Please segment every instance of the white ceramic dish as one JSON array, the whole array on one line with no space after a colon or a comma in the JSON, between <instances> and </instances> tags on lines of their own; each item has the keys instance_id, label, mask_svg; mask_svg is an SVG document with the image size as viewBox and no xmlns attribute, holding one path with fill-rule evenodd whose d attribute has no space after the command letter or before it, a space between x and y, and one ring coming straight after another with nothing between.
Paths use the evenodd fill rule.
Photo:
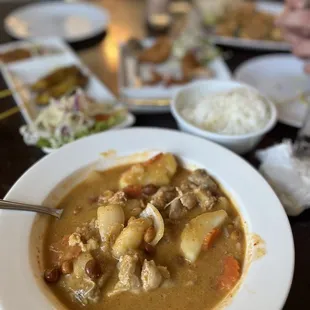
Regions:
<instances>
[{"instance_id":1,"label":"white ceramic dish","mask_svg":"<svg viewBox=\"0 0 310 310\"><path fill-rule=\"evenodd\" d=\"M62 41L62 45L58 39L58 45L62 46L63 52L62 54L53 55L21 61L2 66L1 71L6 82L11 90L13 90L13 96L27 124L31 124L36 118L42 108L35 104L33 100L33 95L28 87L24 87L23 85L28 85L33 83L43 76L47 74L51 71L59 67L73 65L78 66L89 78L89 83L85 90L87 94L98 102L110 101L114 99L114 97L111 92L107 89L105 85L101 83L79 59L73 51ZM123 128L131 126L135 121L134 114L128 113L126 119L114 128ZM49 153L53 149L43 148L43 151Z\"/></svg>"},{"instance_id":2,"label":"white ceramic dish","mask_svg":"<svg viewBox=\"0 0 310 310\"><path fill-rule=\"evenodd\" d=\"M19 39L27 39L37 37L56 36L61 37L71 43L87 39L97 35L106 30L109 22L109 14L104 8L88 3L68 3L59 1L47 2L28 4L15 10L6 17L4 21L4 25L7 32L13 37Z\"/></svg>"},{"instance_id":3,"label":"white ceramic dish","mask_svg":"<svg viewBox=\"0 0 310 310\"><path fill-rule=\"evenodd\" d=\"M290 45L286 42L280 42L261 40L257 40L245 39L234 37L227 37L216 35L212 35L210 38L213 43L228 46L235 46L233 47L252 49L259 50L282 51L288 51L291 49ZM257 1L256 6L259 11L270 13L275 15L279 15L283 11L284 7L281 3L270 1Z\"/></svg>"},{"instance_id":4,"label":"white ceramic dish","mask_svg":"<svg viewBox=\"0 0 310 310\"><path fill-rule=\"evenodd\" d=\"M55 152L45 157L28 170L14 185L5 198L26 203L42 204L61 182L75 176L77 172L97 162L100 153L110 150L116 150L118 157L144 151L169 151L180 157L185 163L204 168L219 181L222 186L235 202L246 224L247 248L247 258L251 256L251 234L258 234L265 243L266 253L263 257L251 262L247 259L248 270L244 274L243 280L238 291L228 304L226 309L233 310L279 310L283 306L289 291L293 275L294 263L294 248L291 230L288 220L283 208L275 194L261 175L242 159L224 148L203 139L175 131L158 129L135 128L126 130L112 131L91 136L67 145ZM0 215L0 233L3 237L0 241L1 252L0 261L0 308L5 310L28 309L34 310L51 309L62 309L52 304L48 296L48 287L44 284L39 267L30 253L38 245L29 243L30 234L35 218L34 213L7 211L1 210ZM62 196L76 184L76 177L70 186L62 187ZM116 162L107 157L104 163L107 168ZM53 194L53 206L57 203L61 197Z\"/></svg>"},{"instance_id":5,"label":"white ceramic dish","mask_svg":"<svg viewBox=\"0 0 310 310\"><path fill-rule=\"evenodd\" d=\"M125 52L125 44L121 44L120 49L120 54L121 60L119 68L119 85L121 96L125 102L129 99L138 99L139 102L146 100L151 103L153 99L155 104L146 105L132 104L128 105L131 111L139 113L154 113L167 112L170 110L169 103L174 94L182 87L180 86L176 86L166 87L163 85L135 87L136 77L128 74L125 64L129 57ZM231 80L231 73L223 58L219 56L209 63L208 66L214 73L214 78L220 80ZM178 74L180 71L179 61L174 59L170 59L166 62L155 67L160 73ZM147 39L141 42L145 46L151 46L155 40L150 39ZM166 99L167 103L166 105L161 106L155 103L157 100ZM147 71L152 65L144 64L140 70L141 71ZM130 101L134 103L134 100Z\"/></svg>"},{"instance_id":6,"label":"white ceramic dish","mask_svg":"<svg viewBox=\"0 0 310 310\"><path fill-rule=\"evenodd\" d=\"M207 131L193 125L184 119L180 113L179 108L185 105L189 102L193 103L198 101L203 97L213 94L225 91L229 91L234 89L244 87L253 89L245 84L232 81L226 81L208 80L210 81L196 82L182 88L174 97L171 104L171 111L178 124L179 128L183 131L197 135L213 141L226 147L237 153L242 154L252 150L261 140L265 134L273 128L276 123L277 115L276 109L273 103L266 98L264 99L270 108L270 120L264 128L256 132L242 135L227 135L219 134Z\"/></svg>"},{"instance_id":7,"label":"white ceramic dish","mask_svg":"<svg viewBox=\"0 0 310 310\"><path fill-rule=\"evenodd\" d=\"M305 62L292 55L278 54L274 55L266 55L257 57L247 61L240 65L236 70L234 74L235 78L239 81L251 85L259 90L275 102L278 112L278 120L285 124L296 127L301 127L308 107L300 100L299 95L302 93L310 93L310 76L304 73L303 69Z\"/></svg>"}]
</instances>

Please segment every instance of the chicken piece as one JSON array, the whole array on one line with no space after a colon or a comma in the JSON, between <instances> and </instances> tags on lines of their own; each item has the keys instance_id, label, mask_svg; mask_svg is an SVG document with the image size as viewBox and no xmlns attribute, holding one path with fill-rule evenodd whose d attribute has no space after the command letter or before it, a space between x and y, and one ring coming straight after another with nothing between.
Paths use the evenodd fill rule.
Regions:
<instances>
[{"instance_id":1,"label":"chicken piece","mask_svg":"<svg viewBox=\"0 0 310 310\"><path fill-rule=\"evenodd\" d=\"M204 169L196 169L190 176L189 174L188 180L198 186L199 186L203 187L212 191L217 191L218 187L217 185L208 174Z\"/></svg>"},{"instance_id":2,"label":"chicken piece","mask_svg":"<svg viewBox=\"0 0 310 310\"><path fill-rule=\"evenodd\" d=\"M216 203L217 199L211 192L205 188L199 188L194 191L194 192L200 205L204 212L208 210L211 210L215 203Z\"/></svg>"},{"instance_id":3,"label":"chicken piece","mask_svg":"<svg viewBox=\"0 0 310 310\"><path fill-rule=\"evenodd\" d=\"M85 246L81 240L81 236L80 234L75 232L76 233L71 234L69 237L69 238L68 242L69 246L73 247L76 246L80 246L82 251L86 252Z\"/></svg>"},{"instance_id":4,"label":"chicken piece","mask_svg":"<svg viewBox=\"0 0 310 310\"><path fill-rule=\"evenodd\" d=\"M128 225L125 227L117 238L112 248L112 253L114 257L118 259L122 256L128 253L129 251L138 249L143 240L144 235L146 230L152 225L152 220L149 218L137 218L139 219L134 219L128 222Z\"/></svg>"},{"instance_id":5,"label":"chicken piece","mask_svg":"<svg viewBox=\"0 0 310 310\"><path fill-rule=\"evenodd\" d=\"M164 186L160 188L152 197L151 203L160 210L163 210L167 204L175 198L177 194L175 188L170 186Z\"/></svg>"},{"instance_id":6,"label":"chicken piece","mask_svg":"<svg viewBox=\"0 0 310 310\"><path fill-rule=\"evenodd\" d=\"M73 300L75 300L84 306L88 305L90 303L95 303L99 301L100 295L100 289L98 285L93 281L88 278L78 278L71 274L64 277L60 280L60 286L64 288L68 293L70 295L71 295Z\"/></svg>"},{"instance_id":7,"label":"chicken piece","mask_svg":"<svg viewBox=\"0 0 310 310\"><path fill-rule=\"evenodd\" d=\"M69 239L70 235L65 235L61 240L50 245L49 250L50 251L52 264L60 266L64 261L70 260L76 258L81 254L82 250L80 246L78 245L70 246L69 243Z\"/></svg>"},{"instance_id":8,"label":"chicken piece","mask_svg":"<svg viewBox=\"0 0 310 310\"><path fill-rule=\"evenodd\" d=\"M94 238L99 241L100 239L100 237L97 225L97 219L95 218L94 217L91 221L83 223L81 226L76 228L76 233L78 233L80 234L82 239L85 240L89 240L90 238Z\"/></svg>"},{"instance_id":9,"label":"chicken piece","mask_svg":"<svg viewBox=\"0 0 310 310\"><path fill-rule=\"evenodd\" d=\"M95 203L96 202L101 205L104 204L108 204L110 199L113 197L114 193L114 192L110 190L107 190L105 191L95 199Z\"/></svg>"},{"instance_id":10,"label":"chicken piece","mask_svg":"<svg viewBox=\"0 0 310 310\"><path fill-rule=\"evenodd\" d=\"M189 210L193 209L197 204L197 200L195 194L193 193L185 193L180 199L181 202L184 207Z\"/></svg>"},{"instance_id":11,"label":"chicken piece","mask_svg":"<svg viewBox=\"0 0 310 310\"><path fill-rule=\"evenodd\" d=\"M77 246L80 247L81 251L84 252L85 252L99 248L99 246L98 241L92 238L91 238L85 243L82 242L82 237L80 233L74 232L76 233L71 234L69 237L68 243L70 247L74 247L73 248Z\"/></svg>"},{"instance_id":12,"label":"chicken piece","mask_svg":"<svg viewBox=\"0 0 310 310\"><path fill-rule=\"evenodd\" d=\"M80 255L73 263L73 273L61 277L60 286L64 288L75 300L84 306L90 303L94 303L98 302L101 294L101 289L107 282L113 271L114 266L106 264L104 266L104 272L96 279L91 279L86 273L86 264L91 260L93 260L93 256L89 252L85 252Z\"/></svg>"},{"instance_id":13,"label":"chicken piece","mask_svg":"<svg viewBox=\"0 0 310 310\"><path fill-rule=\"evenodd\" d=\"M143 289L146 291L150 291L155 289L162 285L164 280L170 278L170 274L166 267L160 266L156 266L155 262L153 260L149 261L145 259L142 267L141 274L141 278Z\"/></svg>"},{"instance_id":14,"label":"chicken piece","mask_svg":"<svg viewBox=\"0 0 310 310\"><path fill-rule=\"evenodd\" d=\"M257 40L261 40L266 39L271 30L270 25L267 19L261 16L254 16L249 23L244 26L240 31L240 36L241 38Z\"/></svg>"},{"instance_id":15,"label":"chicken piece","mask_svg":"<svg viewBox=\"0 0 310 310\"><path fill-rule=\"evenodd\" d=\"M147 48L146 48L139 54L138 59L141 62L147 62L157 64L161 63L167 60L169 57L171 53L172 47L172 43L170 38L166 37L161 37L157 39L157 40L151 47Z\"/></svg>"},{"instance_id":16,"label":"chicken piece","mask_svg":"<svg viewBox=\"0 0 310 310\"><path fill-rule=\"evenodd\" d=\"M124 188L130 185L140 185L145 186L151 184L158 186L168 185L171 179L176 172L177 167L177 163L175 158L172 154L168 153L160 153L149 160L143 163L133 165L126 171L121 175L120 182L120 187Z\"/></svg>"},{"instance_id":17,"label":"chicken piece","mask_svg":"<svg viewBox=\"0 0 310 310\"><path fill-rule=\"evenodd\" d=\"M125 203L127 200L125 193L123 191L119 191L117 192L110 198L109 203L113 204L117 204L121 205Z\"/></svg>"},{"instance_id":18,"label":"chicken piece","mask_svg":"<svg viewBox=\"0 0 310 310\"><path fill-rule=\"evenodd\" d=\"M196 185L188 180L183 180L180 185L179 187L183 194L184 193L191 192L196 188L197 188L197 185Z\"/></svg>"},{"instance_id":19,"label":"chicken piece","mask_svg":"<svg viewBox=\"0 0 310 310\"><path fill-rule=\"evenodd\" d=\"M216 33L217 35L230 37L234 36L237 31L238 27L238 25L236 21L225 21L225 22L218 24L216 28Z\"/></svg>"},{"instance_id":20,"label":"chicken piece","mask_svg":"<svg viewBox=\"0 0 310 310\"><path fill-rule=\"evenodd\" d=\"M120 258L118 265L119 272L118 276L119 280L115 286L113 291L107 294L110 296L126 291L131 291L136 292L140 289L141 285L140 279L139 278L136 273L137 273L137 264L139 259L138 255L125 255Z\"/></svg>"},{"instance_id":21,"label":"chicken piece","mask_svg":"<svg viewBox=\"0 0 310 310\"><path fill-rule=\"evenodd\" d=\"M194 53L192 51L188 51L184 56L181 61L183 75L186 79L190 80L193 76L196 69L201 68L201 65Z\"/></svg>"},{"instance_id":22,"label":"chicken piece","mask_svg":"<svg viewBox=\"0 0 310 310\"><path fill-rule=\"evenodd\" d=\"M183 206L180 200L181 199L176 199L170 204L169 211L169 218L173 220L177 220L182 218L187 212L186 208Z\"/></svg>"},{"instance_id":23,"label":"chicken piece","mask_svg":"<svg viewBox=\"0 0 310 310\"><path fill-rule=\"evenodd\" d=\"M235 17L235 19L241 27L246 26L253 18L257 13L256 11L256 7L254 3L247 3L243 2L240 6L236 8L234 19Z\"/></svg>"}]
</instances>

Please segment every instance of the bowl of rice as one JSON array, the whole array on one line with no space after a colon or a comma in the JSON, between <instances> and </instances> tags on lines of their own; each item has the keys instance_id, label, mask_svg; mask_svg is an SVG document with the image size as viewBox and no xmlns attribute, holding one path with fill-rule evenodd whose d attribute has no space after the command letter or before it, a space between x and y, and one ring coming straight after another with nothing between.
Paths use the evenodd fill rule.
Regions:
<instances>
[{"instance_id":1,"label":"bowl of rice","mask_svg":"<svg viewBox=\"0 0 310 310\"><path fill-rule=\"evenodd\" d=\"M228 148L237 153L241 154L251 151L261 140L265 134L273 128L277 120L277 112L274 104L255 89L245 84L232 81L209 80L205 81L195 82L180 89L175 95L171 104L171 111L177 122L179 128L183 131L211 140Z\"/></svg>"}]
</instances>

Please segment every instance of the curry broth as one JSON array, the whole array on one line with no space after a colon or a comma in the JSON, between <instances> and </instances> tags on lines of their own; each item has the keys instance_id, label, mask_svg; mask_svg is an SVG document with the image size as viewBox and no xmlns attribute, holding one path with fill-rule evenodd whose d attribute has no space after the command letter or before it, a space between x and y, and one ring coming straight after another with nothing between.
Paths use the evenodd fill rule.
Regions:
<instances>
[{"instance_id":1,"label":"curry broth","mask_svg":"<svg viewBox=\"0 0 310 310\"><path fill-rule=\"evenodd\" d=\"M180 256L180 235L186 223L191 218L196 217L195 212L191 212L188 216L172 227L169 226L165 228L170 235L164 237L156 246L156 254L152 258L157 263L167 267L175 284L173 287L159 288L153 291L136 294L126 292L110 297L104 295L117 281L117 271L114 272L106 286L102 289L100 302L83 306L71 300L70 296L57 284L51 284L51 288L59 299L70 309L84 309L95 310L104 309L108 310L131 309L190 309L201 310L212 309L222 301L229 292L216 289L216 280L223 270L222 261L223 257L229 253L238 259L242 270L245 253L245 244L244 229L240 227L242 236L237 250L236 243L223 234L219 236L215 244L207 251L201 253L198 260L191 265ZM114 168L103 172L92 172L88 178L72 190L60 203L58 207L64 209L61 220L51 219L45 236L44 247L44 266L48 267L52 263L49 251L49 245L58 241L65 235L73 233L76 228L96 217L97 206L93 199L106 190L117 190L121 174L128 169L129 165ZM182 180L188 176L189 171L178 166L177 172L170 183L177 187ZM231 220L239 215L231 203L228 212ZM74 215L75 210L80 212ZM217 210L216 206L212 211Z\"/></svg>"}]
</instances>

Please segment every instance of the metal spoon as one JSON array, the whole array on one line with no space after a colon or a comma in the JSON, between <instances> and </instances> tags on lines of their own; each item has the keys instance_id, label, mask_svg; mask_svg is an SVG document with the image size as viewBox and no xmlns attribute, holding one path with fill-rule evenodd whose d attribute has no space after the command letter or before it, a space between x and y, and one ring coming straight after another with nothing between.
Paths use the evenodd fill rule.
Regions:
<instances>
[{"instance_id":1,"label":"metal spoon","mask_svg":"<svg viewBox=\"0 0 310 310\"><path fill-rule=\"evenodd\" d=\"M51 215L59 219L60 219L61 215L62 215L63 209L59 209L46 207L42 206L28 204L15 202L0 199L0 209L5 209L23 211L29 211L41 213Z\"/></svg>"}]
</instances>

